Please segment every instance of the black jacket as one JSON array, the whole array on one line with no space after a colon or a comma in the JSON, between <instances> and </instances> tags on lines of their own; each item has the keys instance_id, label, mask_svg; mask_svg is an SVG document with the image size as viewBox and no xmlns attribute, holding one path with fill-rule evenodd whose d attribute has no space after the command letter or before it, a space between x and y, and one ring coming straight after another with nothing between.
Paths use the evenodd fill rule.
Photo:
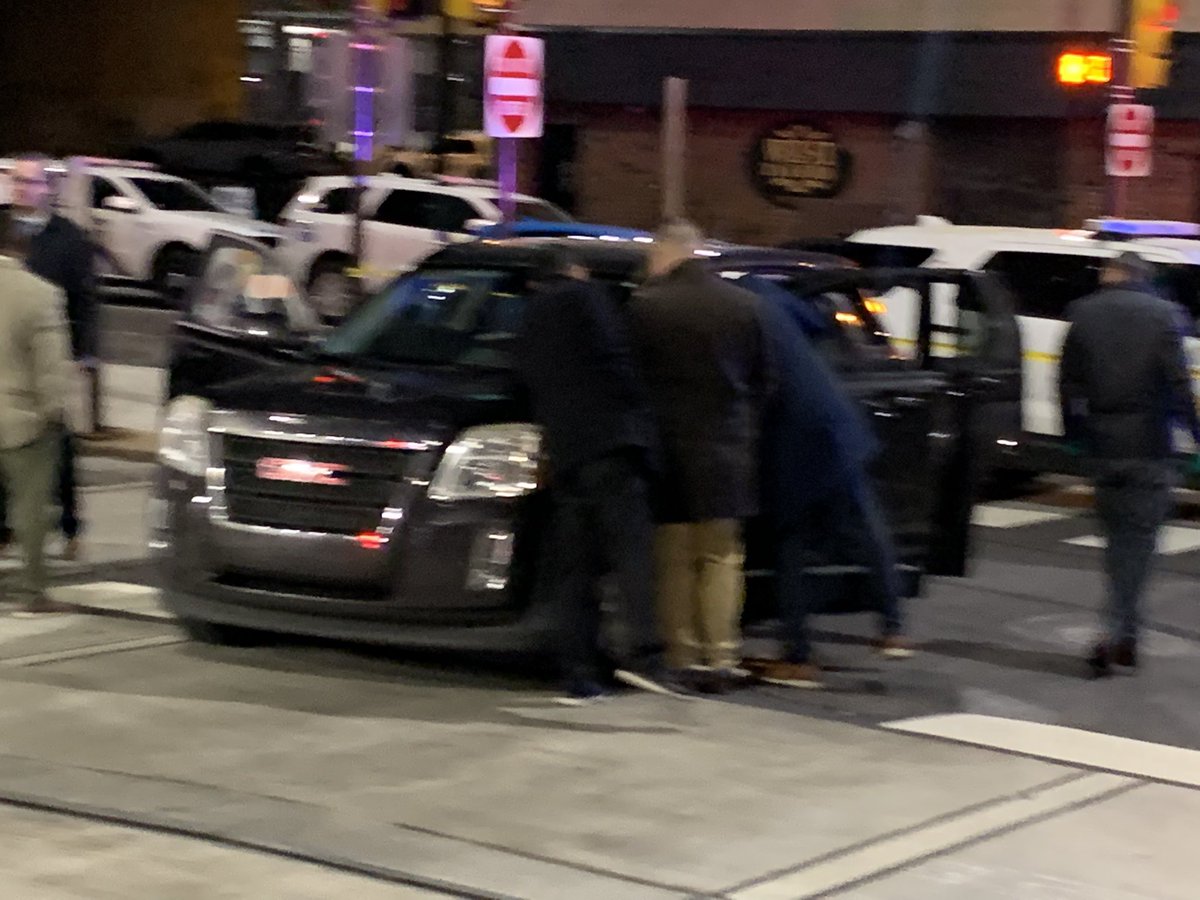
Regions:
<instances>
[{"instance_id":1,"label":"black jacket","mask_svg":"<svg viewBox=\"0 0 1200 900\"><path fill-rule=\"evenodd\" d=\"M1064 347L1060 376L1060 392L1064 425L1068 439L1080 443L1091 456L1104 459L1166 459L1172 455L1171 433L1174 422L1185 426L1200 441L1200 426L1177 309L1169 302L1142 291L1112 287L1075 302L1068 313L1072 323Z\"/></svg>"},{"instance_id":2,"label":"black jacket","mask_svg":"<svg viewBox=\"0 0 1200 900\"><path fill-rule=\"evenodd\" d=\"M636 294L631 304L632 333L663 442L664 468L657 512L663 522L695 522L716 519L740 519L756 515L759 509L759 454L763 410L772 388L772 369L759 298L709 273L698 261L687 261L667 275L647 282Z\"/></svg>"},{"instance_id":3,"label":"black jacket","mask_svg":"<svg viewBox=\"0 0 1200 900\"><path fill-rule=\"evenodd\" d=\"M651 419L645 391L635 369L627 329L615 301L598 284L564 278L551 283L528 300L518 348L519 366L532 401L535 419L544 428L550 468L556 477L566 476L581 465L627 447L649 451L653 446Z\"/></svg>"},{"instance_id":4,"label":"black jacket","mask_svg":"<svg viewBox=\"0 0 1200 900\"><path fill-rule=\"evenodd\" d=\"M66 295L72 353L76 360L96 356L98 340L98 310L94 287L93 260L93 247L85 234L69 220L59 215L53 215L43 230L31 239L26 265L29 270L63 290Z\"/></svg>"}]
</instances>

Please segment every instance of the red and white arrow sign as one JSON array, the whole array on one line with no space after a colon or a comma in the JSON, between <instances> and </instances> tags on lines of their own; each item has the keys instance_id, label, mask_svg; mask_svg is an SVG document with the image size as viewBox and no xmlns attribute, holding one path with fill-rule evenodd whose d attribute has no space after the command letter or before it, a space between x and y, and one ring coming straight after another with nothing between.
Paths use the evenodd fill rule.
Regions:
<instances>
[{"instance_id":1,"label":"red and white arrow sign","mask_svg":"<svg viewBox=\"0 0 1200 900\"><path fill-rule=\"evenodd\" d=\"M544 121L543 83L544 71L544 44L540 39L501 34L488 36L485 45L485 75L484 108L485 130L488 135L499 138L534 138L542 136Z\"/></svg>"},{"instance_id":2,"label":"red and white arrow sign","mask_svg":"<svg viewBox=\"0 0 1200 900\"><path fill-rule=\"evenodd\" d=\"M1152 171L1152 149L1155 117L1153 106L1132 104L1114 104L1109 107L1106 167L1108 175L1118 177L1148 177Z\"/></svg>"}]
</instances>

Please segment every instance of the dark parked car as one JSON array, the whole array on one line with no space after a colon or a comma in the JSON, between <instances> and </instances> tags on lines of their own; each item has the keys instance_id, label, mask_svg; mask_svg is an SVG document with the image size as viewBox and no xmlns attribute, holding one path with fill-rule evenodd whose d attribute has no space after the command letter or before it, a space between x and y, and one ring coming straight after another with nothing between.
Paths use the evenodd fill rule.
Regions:
<instances>
[{"instance_id":1,"label":"dark parked car","mask_svg":"<svg viewBox=\"0 0 1200 900\"><path fill-rule=\"evenodd\" d=\"M266 250L231 237L221 237L192 288L193 313L176 334L163 436L161 495L156 537L166 575L165 602L196 639L224 642L252 639L262 630L438 647L510 649L544 647L550 633L548 612L531 591L546 500L538 487L539 439L513 371L511 354L530 277L549 240L492 241L450 246L378 293L328 336L314 342L309 322L297 331L291 306L247 299L246 279L264 269ZM965 569L976 448L1004 430L1014 388L1019 399L1020 349L1007 296L985 275L940 271L865 272L836 257L723 247L709 251L713 270L756 291L784 291L827 326L820 345L858 400L869 410L885 447L878 474L913 593L923 572L959 576ZM874 315L873 292L900 285L925 298L917 356L898 360ZM585 245L589 266L618 296L627 296L644 259L644 244L597 242ZM961 312L953 326L934 326L930 291L947 284ZM758 585L770 585L770 573L752 542L748 566ZM930 352L934 342L960 348L953 358ZM754 615L770 615L769 599L750 605Z\"/></svg>"},{"instance_id":2,"label":"dark parked car","mask_svg":"<svg viewBox=\"0 0 1200 900\"><path fill-rule=\"evenodd\" d=\"M303 181L309 177L346 174L346 167L329 148L321 146L316 129L307 125L278 125L231 121L207 121L194 124L161 139L145 143L131 151L130 158L153 163L169 173L192 179L207 187L225 184L244 185L256 189L259 218L273 220Z\"/></svg>"}]
</instances>

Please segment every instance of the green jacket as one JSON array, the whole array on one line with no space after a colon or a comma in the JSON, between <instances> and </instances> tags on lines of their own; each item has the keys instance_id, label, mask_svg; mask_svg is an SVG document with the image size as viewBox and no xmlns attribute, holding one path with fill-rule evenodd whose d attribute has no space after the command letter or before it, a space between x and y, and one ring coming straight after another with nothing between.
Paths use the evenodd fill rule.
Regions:
<instances>
[{"instance_id":1,"label":"green jacket","mask_svg":"<svg viewBox=\"0 0 1200 900\"><path fill-rule=\"evenodd\" d=\"M70 372L68 330L64 312L65 300L63 293L49 283L27 272L18 260L0 255L0 449L11 449L29 444L41 437L51 425L64 420Z\"/></svg>"}]
</instances>

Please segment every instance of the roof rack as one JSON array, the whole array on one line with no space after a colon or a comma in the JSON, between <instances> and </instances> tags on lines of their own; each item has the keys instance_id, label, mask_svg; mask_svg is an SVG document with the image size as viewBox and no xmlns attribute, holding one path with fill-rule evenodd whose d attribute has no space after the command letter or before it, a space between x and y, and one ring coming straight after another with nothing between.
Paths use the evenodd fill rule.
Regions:
<instances>
[{"instance_id":1,"label":"roof rack","mask_svg":"<svg viewBox=\"0 0 1200 900\"><path fill-rule=\"evenodd\" d=\"M1089 219L1085 223L1085 228L1100 235L1118 238L1200 238L1200 224L1192 222L1143 220L1108 218Z\"/></svg>"}]
</instances>

